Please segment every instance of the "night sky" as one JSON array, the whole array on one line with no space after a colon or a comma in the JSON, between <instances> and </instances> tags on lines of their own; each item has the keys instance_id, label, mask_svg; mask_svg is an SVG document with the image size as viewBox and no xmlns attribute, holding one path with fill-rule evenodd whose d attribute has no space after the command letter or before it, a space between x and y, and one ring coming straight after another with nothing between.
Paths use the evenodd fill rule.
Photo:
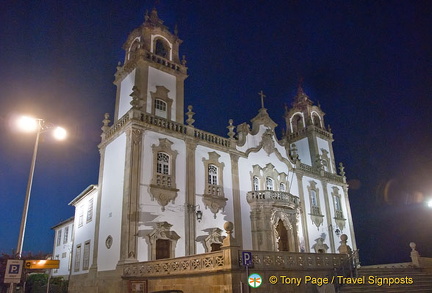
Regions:
<instances>
[{"instance_id":1,"label":"night sky","mask_svg":"<svg viewBox=\"0 0 432 293\"><path fill-rule=\"evenodd\" d=\"M336 162L343 162L350 185L350 200L358 246L363 264L409 261L409 242L414 240L421 255L432 257L432 209L426 209L424 202L432 192L432 1L420 1L168 1L160 0L156 5L160 17L172 31L177 23L180 38L184 41L180 49L180 55L186 55L189 77L185 83L185 106L193 104L197 128L225 136L229 118L237 125L254 117L261 105L258 92L263 90L266 95L265 105L272 119L280 125L275 129L279 139L284 127L284 105L292 103L300 78L308 96L326 112L325 123L331 125L335 140L333 144ZM0 253L10 253L16 247L34 140L34 136L14 131L11 122L16 115L29 114L66 127L71 135L65 142L54 142L46 132L39 146L24 247L24 252L52 252L53 231L49 228L73 215L74 209L67 204L90 184L97 184L99 161L98 146L104 112L113 115L116 89L112 83L117 63L124 60L123 44L130 32L144 21L144 12L154 7L154 1L32 1L2 0L0 13Z\"/></svg>"}]
</instances>

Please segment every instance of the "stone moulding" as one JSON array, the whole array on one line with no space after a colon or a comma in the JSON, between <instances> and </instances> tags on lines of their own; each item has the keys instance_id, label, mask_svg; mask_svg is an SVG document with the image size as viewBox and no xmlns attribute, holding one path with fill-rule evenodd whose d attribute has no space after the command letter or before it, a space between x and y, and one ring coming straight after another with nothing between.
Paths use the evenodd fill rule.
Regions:
<instances>
[{"instance_id":1,"label":"stone moulding","mask_svg":"<svg viewBox=\"0 0 432 293\"><path fill-rule=\"evenodd\" d=\"M220 210L224 211L225 205L226 207L227 198L223 197L214 196L210 194L204 194L202 200L206 209L209 208L212 213L214 214L214 218L216 218L216 216L219 211Z\"/></svg>"},{"instance_id":2,"label":"stone moulding","mask_svg":"<svg viewBox=\"0 0 432 293\"><path fill-rule=\"evenodd\" d=\"M150 261L123 265L123 273L122 277L125 279L144 277L159 277L164 276L200 274L208 272L213 272L227 270L242 270L241 265L241 251L238 251L238 263L232 263L228 255L232 253L236 253L236 250L230 249L226 250L170 259ZM338 254L297 253L258 251L251 251L254 269L259 270L279 269L296 270L330 269L337 268L344 264L347 258L346 254Z\"/></svg>"},{"instance_id":3,"label":"stone moulding","mask_svg":"<svg viewBox=\"0 0 432 293\"><path fill-rule=\"evenodd\" d=\"M198 273L216 271L227 268L229 267L224 255L223 251L219 251L215 252L212 252L200 255L195 255L187 257L182 257L170 259L151 261L124 265L123 270L123 277L145 277L167 275L173 274L188 275L196 272Z\"/></svg>"},{"instance_id":4,"label":"stone moulding","mask_svg":"<svg viewBox=\"0 0 432 293\"><path fill-rule=\"evenodd\" d=\"M294 208L298 207L300 202L298 197L291 194L287 192L276 191L266 190L261 191L251 191L247 193L246 199L249 204L254 203L262 202L277 203L277 204Z\"/></svg>"},{"instance_id":5,"label":"stone moulding","mask_svg":"<svg viewBox=\"0 0 432 293\"><path fill-rule=\"evenodd\" d=\"M162 211L164 211L166 205L171 201L174 205L175 199L177 196L178 189L166 188L162 188L156 185L150 184L150 192L151 198L152 200L156 199L156 200L161 207Z\"/></svg>"}]
</instances>

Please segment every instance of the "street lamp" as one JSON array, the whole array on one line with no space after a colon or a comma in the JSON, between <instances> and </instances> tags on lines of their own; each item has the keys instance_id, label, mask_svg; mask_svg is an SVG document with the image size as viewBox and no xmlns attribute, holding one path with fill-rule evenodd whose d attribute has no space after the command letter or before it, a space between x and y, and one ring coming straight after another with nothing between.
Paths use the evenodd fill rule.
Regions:
<instances>
[{"instance_id":1,"label":"street lamp","mask_svg":"<svg viewBox=\"0 0 432 293\"><path fill-rule=\"evenodd\" d=\"M29 132L36 132L36 136L30 170L27 186L23 210L21 223L17 246L16 251L16 255L21 258L23 248L23 244L29 204L32 185L35 166L38 148L40 134L49 131L53 130L53 135L56 139L61 140L66 138L67 134L66 130L60 127L55 127L51 125L46 123L43 119L37 119L25 116L18 119L18 126L22 131Z\"/></svg>"}]
</instances>

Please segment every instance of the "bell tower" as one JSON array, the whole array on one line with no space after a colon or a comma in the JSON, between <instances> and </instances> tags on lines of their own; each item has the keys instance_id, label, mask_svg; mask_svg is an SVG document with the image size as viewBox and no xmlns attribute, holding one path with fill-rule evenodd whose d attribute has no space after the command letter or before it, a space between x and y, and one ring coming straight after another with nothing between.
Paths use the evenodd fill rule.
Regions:
<instances>
[{"instance_id":1,"label":"bell tower","mask_svg":"<svg viewBox=\"0 0 432 293\"><path fill-rule=\"evenodd\" d=\"M336 173L336 170L332 145L333 137L330 127L326 129L324 121L324 117L325 113L321 110L320 106L315 105L305 92L300 84L298 88L297 93L292 104L292 108L287 108L284 116L286 121L286 136L290 145L291 156L298 159L303 163L330 173Z\"/></svg>"},{"instance_id":2,"label":"bell tower","mask_svg":"<svg viewBox=\"0 0 432 293\"><path fill-rule=\"evenodd\" d=\"M153 9L150 14L146 13L144 23L130 33L122 48L126 51L123 66L119 61L114 83L117 87L115 113L114 119L117 120L127 113L132 106L144 112L183 124L184 114L184 81L187 77L186 61L179 58L179 47L182 42L177 35L177 31L172 34L159 18L156 9Z\"/></svg>"}]
</instances>

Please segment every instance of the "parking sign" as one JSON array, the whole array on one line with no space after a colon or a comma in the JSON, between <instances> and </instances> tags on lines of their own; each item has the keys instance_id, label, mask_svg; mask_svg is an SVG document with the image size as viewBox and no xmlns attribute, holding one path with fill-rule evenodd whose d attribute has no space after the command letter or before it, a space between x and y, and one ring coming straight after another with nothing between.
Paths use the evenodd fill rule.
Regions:
<instances>
[{"instance_id":1,"label":"parking sign","mask_svg":"<svg viewBox=\"0 0 432 293\"><path fill-rule=\"evenodd\" d=\"M5 274L4 283L19 283L21 280L23 264L23 260L19 260L9 259L7 262Z\"/></svg>"},{"instance_id":2,"label":"parking sign","mask_svg":"<svg viewBox=\"0 0 432 293\"><path fill-rule=\"evenodd\" d=\"M251 267L252 265L252 254L251 252L243 251L242 252L242 265L247 267Z\"/></svg>"}]
</instances>

